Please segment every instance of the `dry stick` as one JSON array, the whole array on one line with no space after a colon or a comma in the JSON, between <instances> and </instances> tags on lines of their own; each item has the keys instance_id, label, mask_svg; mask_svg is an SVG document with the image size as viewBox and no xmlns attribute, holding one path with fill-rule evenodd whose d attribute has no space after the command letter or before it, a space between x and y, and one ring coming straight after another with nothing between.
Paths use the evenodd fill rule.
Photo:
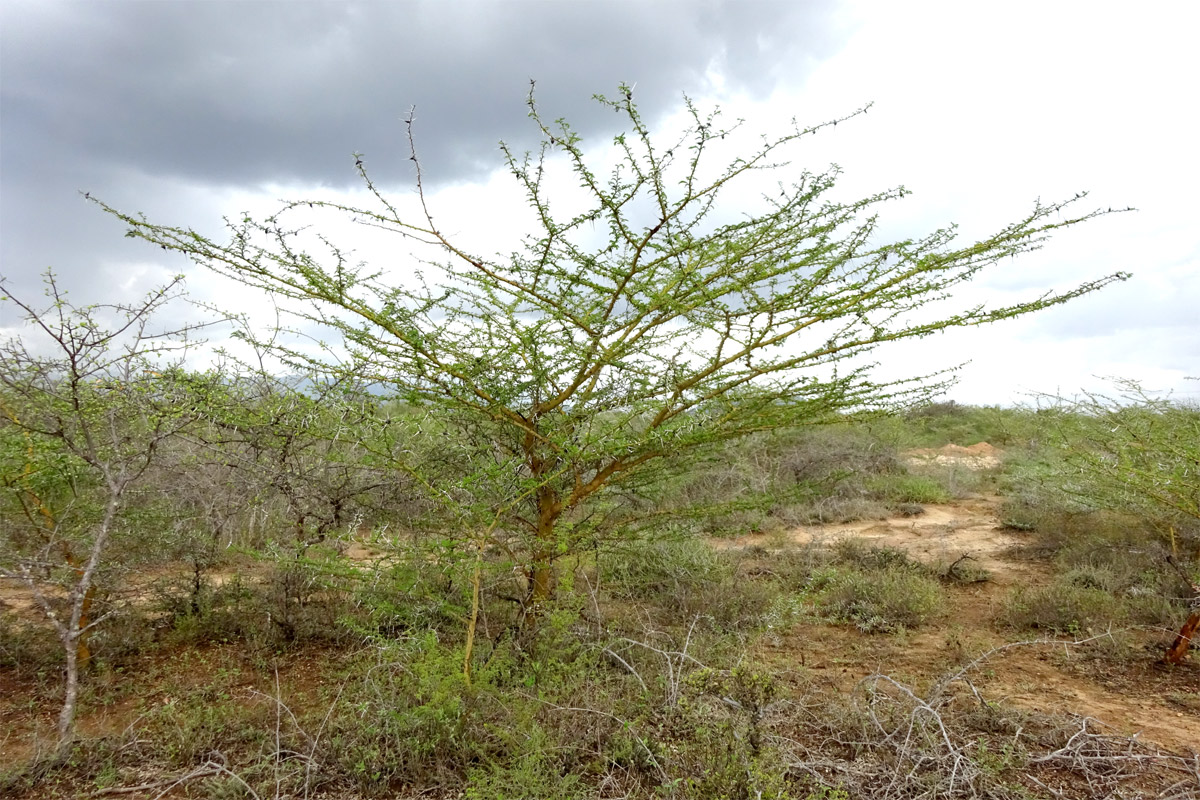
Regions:
<instances>
[{"instance_id":1,"label":"dry stick","mask_svg":"<svg viewBox=\"0 0 1200 800\"><path fill-rule=\"evenodd\" d=\"M98 790L92 793L91 797L100 797L108 795L125 794L156 790L170 783L170 789L178 785L183 781L198 776L190 773L183 778L175 779L166 779L136 786L126 787L113 787Z\"/></svg>"},{"instance_id":2,"label":"dry stick","mask_svg":"<svg viewBox=\"0 0 1200 800\"><path fill-rule=\"evenodd\" d=\"M310 792L312 767L315 763L316 750L326 725L334 710L346 685L344 684L339 687L338 691L330 705L315 735L311 742L308 758L306 759L304 793L306 800L309 796Z\"/></svg>"},{"instance_id":3,"label":"dry stick","mask_svg":"<svg viewBox=\"0 0 1200 800\"><path fill-rule=\"evenodd\" d=\"M221 774L221 769L227 769L211 760L174 781L153 798L153 800L160 800L177 787L196 779ZM261 800L251 788L250 792L257 800ZM155 785L162 785L162 781Z\"/></svg>"},{"instance_id":4,"label":"dry stick","mask_svg":"<svg viewBox=\"0 0 1200 800\"><path fill-rule=\"evenodd\" d=\"M1026 773L1024 777L1049 792L1057 798L1064 798L1063 793L1049 786L1031 775Z\"/></svg>"},{"instance_id":5,"label":"dry stick","mask_svg":"<svg viewBox=\"0 0 1200 800\"><path fill-rule=\"evenodd\" d=\"M603 616L598 603L598 597L600 578L597 573L597 586L593 587L591 581L588 577L586 571L581 573L584 580L588 587L589 594L596 615L597 635L603 633Z\"/></svg>"},{"instance_id":6,"label":"dry stick","mask_svg":"<svg viewBox=\"0 0 1200 800\"><path fill-rule=\"evenodd\" d=\"M681 651L669 651L657 648L644 642L624 637L620 640L632 645L638 646L662 656L667 667L668 705L675 705L678 699L685 661L690 661L702 669L706 666L687 652L695 626L699 618L698 613L693 619ZM678 667L676 665L674 658L678 658Z\"/></svg>"},{"instance_id":7,"label":"dry stick","mask_svg":"<svg viewBox=\"0 0 1200 800\"><path fill-rule=\"evenodd\" d=\"M281 713L283 704L280 691L277 661L273 666L275 689L275 728L274 732L275 742L274 764L275 780L275 798L279 800L280 780L279 768L281 748Z\"/></svg>"},{"instance_id":8,"label":"dry stick","mask_svg":"<svg viewBox=\"0 0 1200 800\"><path fill-rule=\"evenodd\" d=\"M1059 750L1031 760L1032 764L1062 765L1082 774L1095 795L1102 789L1110 789L1113 783L1137 773L1130 771L1130 767L1144 768L1152 764L1158 764L1168 769L1184 771L1187 777L1174 783L1158 796L1165 798L1191 798L1200 796L1200 754L1193 753L1191 757L1186 758L1166 753L1155 747L1144 745L1135 737L1111 736L1088 731L1089 724L1108 727L1094 718L1086 717L1081 720L1081 727ZM1106 773L1097 774L1097 767L1107 767ZM1122 747L1124 752L1111 752L1116 747ZM1025 776L1044 786L1029 774ZM1140 748L1143 752L1135 752L1134 747ZM1168 794L1177 790L1179 794Z\"/></svg>"},{"instance_id":9,"label":"dry stick","mask_svg":"<svg viewBox=\"0 0 1200 800\"><path fill-rule=\"evenodd\" d=\"M948 792L953 792L965 781L969 786L979 775L979 769L967 754L952 741L949 730L938 709L944 700L944 692L949 685L964 678L967 673L995 654L1009 648L1034 644L1051 644L1076 645L1107 636L1112 632L1066 644L1052 639L1010 643L989 650L955 673L947 676L937 683L926 698L920 698L912 690L888 676L879 674L866 677L859 684L887 682L915 704L906 724L891 731L878 717L875 696L871 696L867 712L876 730L884 736L883 743L895 742L896 754L900 759L912 758L912 765L903 779L912 780L923 765L940 759L913 753L913 747L920 747L916 737L928 735L917 719L923 714L928 715L936 725L935 737L941 739L951 759ZM1060 750L1039 759L1035 763L1046 763L1072 755L1071 765L1082 773L1094 788L1094 776L1090 763L1097 762L1113 765L1120 762L1131 762L1140 765L1155 759L1156 755L1132 753L1132 748L1137 742L1135 737L1129 740L1129 753L1125 755L1108 753L1085 755L1077 752L1088 740L1080 740L1080 733L1096 736L1086 731L1086 720L1083 731L1077 734ZM886 790L889 794L896 790L901 774L894 769ZM978 691L967 681L978 700L983 701ZM1031 776L1026 776L1040 785L1045 785ZM897 738L903 732L902 740Z\"/></svg>"},{"instance_id":10,"label":"dry stick","mask_svg":"<svg viewBox=\"0 0 1200 800\"><path fill-rule=\"evenodd\" d=\"M966 560L977 560L968 552L963 554L947 568L945 575L949 578L953 578L955 571L959 564Z\"/></svg>"},{"instance_id":11,"label":"dry stick","mask_svg":"<svg viewBox=\"0 0 1200 800\"><path fill-rule=\"evenodd\" d=\"M910 689L889 676L881 674L874 674L862 679L857 685L862 686L870 682L877 683L883 681L891 684L915 704L914 713L909 716L905 740L898 751L902 757L909 752L917 719L917 712L925 711L934 721L953 763L949 791L953 793L958 773L964 762L969 765L970 761L953 742L944 721L932 704L919 697ZM880 733L886 733L886 729L875 713L875 704L872 702L868 710L872 720ZM922 759L914 759L913 766L906 777L911 779L921 763ZM900 775L898 771L893 774L889 790L894 786ZM885 741L893 737L894 733L885 735Z\"/></svg>"},{"instance_id":12,"label":"dry stick","mask_svg":"<svg viewBox=\"0 0 1200 800\"><path fill-rule=\"evenodd\" d=\"M943 678L935 684L929 695L928 702L932 704L937 701L949 686L965 677L965 675L993 656L1004 651L1019 647L1039 645L1062 645L1063 647L1078 646L1100 639L1112 637L1112 631L1107 632L1083 639L1068 642L1046 638L1007 643L993 648L983 653L956 672ZM980 696L975 692L977 698Z\"/></svg>"},{"instance_id":13,"label":"dry stick","mask_svg":"<svg viewBox=\"0 0 1200 800\"><path fill-rule=\"evenodd\" d=\"M649 694L648 687L636 669L630 665L627 661L614 651L606 646L601 652L615 659L623 665L629 673L633 675L638 681L642 688L644 693Z\"/></svg>"},{"instance_id":14,"label":"dry stick","mask_svg":"<svg viewBox=\"0 0 1200 800\"><path fill-rule=\"evenodd\" d=\"M274 669L276 690L274 696L270 696L252 689L252 694L272 700L276 705L275 748L274 756L277 770L282 757L285 753L282 743L282 733L281 729L282 713L286 712L292 723L292 727L308 742L310 752L308 756L290 749L286 752L286 756L302 759L306 764L306 776L310 773L316 745L315 741L303 729L295 715L287 704L282 701L277 664ZM278 797L280 789L280 781L277 774L276 783L276 796ZM340 697L341 689L338 694Z\"/></svg>"},{"instance_id":15,"label":"dry stick","mask_svg":"<svg viewBox=\"0 0 1200 800\"><path fill-rule=\"evenodd\" d=\"M1189 588L1194 596L1200 596L1200 584L1193 582L1188 574L1183 569L1172 555L1167 555L1166 560L1168 564L1174 568L1182 580Z\"/></svg>"}]
</instances>

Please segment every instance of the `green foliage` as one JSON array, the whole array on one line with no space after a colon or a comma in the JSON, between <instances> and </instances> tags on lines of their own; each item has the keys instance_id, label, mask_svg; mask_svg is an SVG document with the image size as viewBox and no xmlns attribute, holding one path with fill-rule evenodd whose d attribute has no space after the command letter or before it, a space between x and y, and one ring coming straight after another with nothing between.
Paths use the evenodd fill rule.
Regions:
<instances>
[{"instance_id":1,"label":"green foliage","mask_svg":"<svg viewBox=\"0 0 1200 800\"><path fill-rule=\"evenodd\" d=\"M451 649L440 647L432 634L408 643L398 642L381 651L379 660L369 670L359 670L347 684L336 714L330 719L329 736L332 760L363 789L377 793L395 782L413 781L431 773L462 769L480 754L463 735L469 730L482 730L468 724L476 710L476 691L464 683L460 656Z\"/></svg>"},{"instance_id":2,"label":"green foliage","mask_svg":"<svg viewBox=\"0 0 1200 800\"><path fill-rule=\"evenodd\" d=\"M915 560L904 551L898 548L875 546L853 537L846 537L838 540L832 545L833 555L836 562L862 571L887 571L908 572L916 574L925 574L928 570L924 565Z\"/></svg>"},{"instance_id":3,"label":"green foliage","mask_svg":"<svg viewBox=\"0 0 1200 800\"><path fill-rule=\"evenodd\" d=\"M946 487L933 478L925 475L902 474L876 477L868 481L867 485L874 494L893 504L942 504L950 502L951 496Z\"/></svg>"},{"instance_id":4,"label":"green foliage","mask_svg":"<svg viewBox=\"0 0 1200 800\"><path fill-rule=\"evenodd\" d=\"M766 532L799 524L886 516L894 502L888 495L889 479L905 474L896 450L861 426L845 421L798 431L783 431L759 434L725 444L711 459L692 465L674 485L668 486L658 500L660 509L696 509L701 529L718 535Z\"/></svg>"},{"instance_id":5,"label":"green foliage","mask_svg":"<svg viewBox=\"0 0 1200 800\"><path fill-rule=\"evenodd\" d=\"M787 150L835 122L766 137L733 153L722 142L740 140L739 127L686 102L690 123L680 138L663 142L651 132L625 85L616 98L596 98L627 125L609 150L591 154L567 123L544 121L530 93L528 111L543 140L534 155L502 148L506 166L525 195L539 229L509 256L464 251L429 214L415 144L412 150L423 217L405 218L356 163L372 199L369 207L353 208L327 201L292 200L268 218L229 220L229 241L222 243L191 229L162 226L99 204L127 225L127 235L181 253L239 282L305 304L301 320L324 327L343 344L318 355L265 335L287 363L312 365L339 380L351 373L388 385L409 408L435 412L448 428L445 450L465 471L443 486L410 454L392 451L390 463L419 480L453 516L452 533L487 529L523 563L529 607L545 601L554 589L554 562L611 533L633 531L648 512L635 498L722 444L757 433L832 421L840 411L883 407L930 397L942 385L920 378L880 383L856 359L889 342L1008 319L1064 302L1126 277L1120 273L1010 306L969 306L937 318L917 312L1002 260L1039 248L1053 231L1096 217L1099 211L1069 216L1070 201L1041 206L977 243L958 244L953 227L892 243L878 240L876 208L907 193L899 187L846 203L832 199L838 171L790 173L754 210L721 208L724 191L753 182L760 170L783 170ZM342 214L435 252L440 279L393 284L383 271L352 263L335 241L306 234L312 215ZM557 159L569 165L587 200L567 215L547 196L544 174ZM616 154L610 173L599 176L595 165Z\"/></svg>"},{"instance_id":6,"label":"green foliage","mask_svg":"<svg viewBox=\"0 0 1200 800\"><path fill-rule=\"evenodd\" d=\"M769 581L749 579L739 570L739 554L717 552L709 543L693 539L632 540L615 546L601 558L601 583L610 595L622 600L653 604L660 608L671 609L678 619L686 623L696 620L706 628L728 632L753 630L762 625L773 612L778 612L777 601L779 589Z\"/></svg>"},{"instance_id":7,"label":"green foliage","mask_svg":"<svg viewBox=\"0 0 1200 800\"><path fill-rule=\"evenodd\" d=\"M197 764L215 752L243 754L263 750L268 746L276 712L267 698L256 698L252 704L234 696L234 687L229 685L230 674L213 681L209 686L193 689L184 689L147 709L144 729L154 746L157 758L166 763L182 767Z\"/></svg>"},{"instance_id":8,"label":"green foliage","mask_svg":"<svg viewBox=\"0 0 1200 800\"><path fill-rule=\"evenodd\" d=\"M374 566L364 578L355 594L355 602L366 610L366 621L349 618L345 621L356 631L371 637L380 635L392 638L433 630L437 631L458 629L469 610L470 594L460 567L453 564L440 564L437 569L428 551L420 548L398 549L398 558Z\"/></svg>"},{"instance_id":9,"label":"green foliage","mask_svg":"<svg viewBox=\"0 0 1200 800\"><path fill-rule=\"evenodd\" d=\"M919 512L922 504L948 503L952 497L978 486L982 479L971 473L964 475L938 467L923 467L913 472L902 462L896 441L902 440L901 428L889 430L882 419L874 418L865 422L848 420L807 430L761 434L725 444L714 458L696 464L656 497L657 509L695 509L695 526L708 533L725 536L769 532L801 525L869 519Z\"/></svg>"},{"instance_id":10,"label":"green foliage","mask_svg":"<svg viewBox=\"0 0 1200 800\"><path fill-rule=\"evenodd\" d=\"M594 795L581 774L565 772L562 755L557 749L558 742L544 729L537 725L523 733L519 752L511 754L504 762L494 761L485 766L472 768L468 773L465 796L466 800L532 800L551 797L573 800Z\"/></svg>"},{"instance_id":11,"label":"green foliage","mask_svg":"<svg viewBox=\"0 0 1200 800\"><path fill-rule=\"evenodd\" d=\"M1020 629L1038 629L1075 635L1098 633L1113 625L1121 625L1126 617L1120 602L1105 590L1075 583L1069 576L1048 586L1015 588L1005 603L1005 614L1010 625Z\"/></svg>"},{"instance_id":12,"label":"green foliage","mask_svg":"<svg viewBox=\"0 0 1200 800\"><path fill-rule=\"evenodd\" d=\"M694 733L681 742L679 757L691 775L681 783L680 795L685 798L720 798L724 800L749 800L760 798L783 800L791 796L782 759L766 740L763 719L764 713L776 697L780 688L772 675L741 666L728 671L701 669L689 677L686 698L680 709L678 723L695 725Z\"/></svg>"},{"instance_id":13,"label":"green foliage","mask_svg":"<svg viewBox=\"0 0 1200 800\"><path fill-rule=\"evenodd\" d=\"M897 419L884 421L877 425L881 433L887 430L900 446L908 448L935 448L950 444L967 447L982 442L1006 449L1021 449L1036 443L1041 429L1041 421L1033 410L1022 408L1005 408L994 406L968 406L949 401L921 405L907 411Z\"/></svg>"},{"instance_id":14,"label":"green foliage","mask_svg":"<svg viewBox=\"0 0 1200 800\"><path fill-rule=\"evenodd\" d=\"M544 717L547 702L579 703L582 693L593 694L603 678L595 672L597 662L579 658L580 649L551 621L543 629L547 637L534 651L524 651L510 643L500 645L475 669L469 684L463 675L461 647L440 641L433 632L405 640L375 640L376 656L354 663L327 724L331 758L337 769L365 793L385 793L390 787L465 782L470 796L536 797L557 795L551 787L561 782L568 797L582 786L572 753L583 746L572 738L587 734L558 724L562 719Z\"/></svg>"},{"instance_id":15,"label":"green foliage","mask_svg":"<svg viewBox=\"0 0 1200 800\"><path fill-rule=\"evenodd\" d=\"M1115 381L1118 396L1088 395L1071 402L1061 400L1044 414L1046 432L1053 446L1045 450L1038 459L1029 461L1015 478L1020 491L1052 498L1062 507L1075 510L1102 509L1137 515L1157 525L1162 540L1178 551L1181 537L1200 536L1200 407L1151 397L1132 381Z\"/></svg>"},{"instance_id":16,"label":"green foliage","mask_svg":"<svg viewBox=\"0 0 1200 800\"><path fill-rule=\"evenodd\" d=\"M691 537L663 539L636 539L613 547L601 560L602 578L610 593L617 597L635 600L661 599L669 602L713 583L719 584L733 577L732 563L724 558L706 542Z\"/></svg>"},{"instance_id":17,"label":"green foliage","mask_svg":"<svg viewBox=\"0 0 1200 800\"><path fill-rule=\"evenodd\" d=\"M1006 618L1015 627L1045 628L1069 633L1101 629L1110 625L1137 624L1172 628L1186 609L1190 593L1177 572L1166 563L1164 546L1147 545L1146 539L1154 532L1143 523L1096 513L1042 518L1035 535L1040 544L1033 547L1050 556L1057 573L1051 586L1016 590L1006 604Z\"/></svg>"},{"instance_id":18,"label":"green foliage","mask_svg":"<svg viewBox=\"0 0 1200 800\"><path fill-rule=\"evenodd\" d=\"M11 670L15 676L36 675L48 675L61 668L62 654L60 643L48 630L19 618L7 608L6 604L0 603L0 668Z\"/></svg>"},{"instance_id":19,"label":"green foliage","mask_svg":"<svg viewBox=\"0 0 1200 800\"><path fill-rule=\"evenodd\" d=\"M866 547L852 540L844 540L837 545L838 559L849 566L820 573L812 588L818 592L817 606L830 619L851 623L866 633L892 632L919 627L939 613L944 605L944 593L938 582L929 576L927 568L911 560L906 554L893 549Z\"/></svg>"}]
</instances>

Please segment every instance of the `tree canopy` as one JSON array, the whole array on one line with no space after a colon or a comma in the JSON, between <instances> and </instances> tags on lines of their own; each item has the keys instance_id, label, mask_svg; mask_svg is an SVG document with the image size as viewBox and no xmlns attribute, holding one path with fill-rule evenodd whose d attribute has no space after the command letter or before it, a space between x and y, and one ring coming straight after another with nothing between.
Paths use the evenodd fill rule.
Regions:
<instances>
[{"instance_id":1,"label":"tree canopy","mask_svg":"<svg viewBox=\"0 0 1200 800\"><path fill-rule=\"evenodd\" d=\"M1005 259L1038 249L1051 233L1109 212L1073 210L1083 195L1034 208L987 238L963 244L952 227L897 241L880 241L876 207L908 194L898 187L847 202L831 199L839 170L796 170L785 160L792 147L847 118L760 139L755 149L714 165L722 141L740 126L687 102L690 123L680 137L662 140L644 120L625 85L615 97L596 100L622 117L626 130L614 138L616 165L601 175L594 154L566 122L544 120L530 91L529 115L541 136L536 152L522 154L502 144L504 160L539 223L516 253L488 255L463 248L435 222L410 119L407 123L421 214L408 218L372 180L359 156L355 163L372 201L362 208L318 199L288 201L271 217L227 219L228 239L219 242L190 228L161 225L97 202L127 225L127 235L176 251L235 281L304 303L301 318L334 330L344 341L345 355L326 359L279 345L284 358L320 363L325 370L357 370L444 426L448 443L471 468L451 486L430 486L457 509L466 538L485 537L509 551L525 570L528 607L534 607L554 590L554 562L605 530L620 529L636 520L636 505L623 501L721 442L759 432L826 421L840 412L927 398L945 386L945 373L922 369L901 382L875 381L867 357L886 343L1013 318L1068 301L1127 277L1121 272L1011 305L944 305L959 287ZM383 270L352 263L346 252L327 238L312 252L293 216L310 208L339 214L428 248L443 278L398 283ZM565 159L589 201L584 209L562 214L547 187L550 160ZM780 178L759 212L729 218L729 191L764 171ZM420 463L396 464L419 475Z\"/></svg>"}]
</instances>

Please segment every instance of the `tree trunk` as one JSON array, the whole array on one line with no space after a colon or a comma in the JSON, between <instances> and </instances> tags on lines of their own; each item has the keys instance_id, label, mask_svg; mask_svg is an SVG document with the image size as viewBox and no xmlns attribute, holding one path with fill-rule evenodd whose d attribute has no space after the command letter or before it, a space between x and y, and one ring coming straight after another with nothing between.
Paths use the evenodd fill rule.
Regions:
<instances>
[{"instance_id":1,"label":"tree trunk","mask_svg":"<svg viewBox=\"0 0 1200 800\"><path fill-rule=\"evenodd\" d=\"M91 666L91 655L88 641L91 632L87 628L90 621L90 613L95 592L95 585L90 585L85 591L81 607L81 612L79 620L79 632L76 636L76 646L77 670L87 672ZM78 572L82 572L81 568Z\"/></svg>"},{"instance_id":2,"label":"tree trunk","mask_svg":"<svg viewBox=\"0 0 1200 800\"><path fill-rule=\"evenodd\" d=\"M70 744L78 697L79 675L82 654L84 664L90 663L90 650L87 646L88 629L91 606L94 595L94 577L113 527L127 481L110 482L110 495L104 518L101 522L86 563L75 567L79 580L70 593L73 608L70 619L60 627L60 637L64 646L66 659L65 696L58 723L59 753L64 753Z\"/></svg>"},{"instance_id":3,"label":"tree trunk","mask_svg":"<svg viewBox=\"0 0 1200 800\"><path fill-rule=\"evenodd\" d=\"M534 563L531 570L528 606L527 610L532 611L550 599L553 593L554 585L554 578L552 562L549 554L542 551L535 555Z\"/></svg>"},{"instance_id":4,"label":"tree trunk","mask_svg":"<svg viewBox=\"0 0 1200 800\"><path fill-rule=\"evenodd\" d=\"M1188 653L1191 642L1200 626L1200 608L1191 613L1175 640L1164 656L1163 661L1168 664L1177 665L1181 663Z\"/></svg>"},{"instance_id":5,"label":"tree trunk","mask_svg":"<svg viewBox=\"0 0 1200 800\"><path fill-rule=\"evenodd\" d=\"M63 641L66 658L65 691L64 701L60 713L58 723L58 751L60 755L64 754L70 743L78 696L78 649L80 645L79 637L67 633Z\"/></svg>"},{"instance_id":6,"label":"tree trunk","mask_svg":"<svg viewBox=\"0 0 1200 800\"><path fill-rule=\"evenodd\" d=\"M542 607L553 595L557 583L553 565L556 552L555 528L562 511L560 499L552 489L544 488L537 493L538 521L533 551L528 576L529 585L525 606L525 616L523 626L528 629L535 627Z\"/></svg>"}]
</instances>

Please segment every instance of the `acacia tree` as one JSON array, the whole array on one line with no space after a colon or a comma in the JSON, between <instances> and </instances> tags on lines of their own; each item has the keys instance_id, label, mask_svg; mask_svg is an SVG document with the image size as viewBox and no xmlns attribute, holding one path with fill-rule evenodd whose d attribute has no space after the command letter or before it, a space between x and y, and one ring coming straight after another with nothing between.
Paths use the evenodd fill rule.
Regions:
<instances>
[{"instance_id":1,"label":"acacia tree","mask_svg":"<svg viewBox=\"0 0 1200 800\"><path fill-rule=\"evenodd\" d=\"M0 547L0 576L24 583L61 641L65 659L65 695L58 722L60 753L71 740L80 676L90 662L89 636L111 613L94 610L97 584L114 537L129 531L125 516L137 485L161 455L162 445L198 418L175 360L188 347L187 334L199 326L187 325L162 330L154 328L154 313L179 296L180 276L136 302L111 305L76 306L70 302L51 273L46 277L48 303L42 307L9 293L0 300L17 306L31 325L23 334L0 342L0 482L27 524L22 531L15 526Z\"/></svg>"},{"instance_id":2,"label":"acacia tree","mask_svg":"<svg viewBox=\"0 0 1200 800\"><path fill-rule=\"evenodd\" d=\"M1072 201L1042 205L985 239L960 245L952 226L915 239L880 242L874 208L908 193L897 187L849 203L829 199L839 171L794 171L782 159L789 148L845 119L788 131L719 166L709 162L738 126L686 102L691 122L681 136L660 143L623 85L615 99L595 98L622 117L627 129L614 139L617 163L606 176L597 173L579 135L564 122L546 122L529 93L529 115L542 138L536 153L518 153L501 143L508 170L524 192L539 227L518 252L490 256L463 248L435 222L413 139L413 117L406 121L421 213L407 218L370 178L359 156L355 163L373 202L365 208L312 199L287 202L272 217L227 220L229 239L221 243L189 228L166 226L101 205L127 225L127 235L176 251L232 279L306 304L300 316L340 332L348 356L417 409L431 409L470 469L454 487L435 487L453 494L465 524L487 530L520 561L526 578L526 608L534 608L555 589L555 562L605 525L623 524L619 494L654 482L719 443L761 431L812 424L840 411L926 397L944 386L945 372L893 383L874 380L864 356L889 342L1016 317L1071 300L1126 276L1120 273L1008 306L970 305L931 315L928 307L1003 259L1039 248L1051 232L1107 212L1070 213ZM325 239L311 252L293 218L311 208L342 214L430 249L444 278L397 285L385 272L350 262L347 252ZM723 195L762 170L784 177L757 213L726 221ZM563 214L549 198L547 174L551 159L566 160L589 200L585 209Z\"/></svg>"}]
</instances>

